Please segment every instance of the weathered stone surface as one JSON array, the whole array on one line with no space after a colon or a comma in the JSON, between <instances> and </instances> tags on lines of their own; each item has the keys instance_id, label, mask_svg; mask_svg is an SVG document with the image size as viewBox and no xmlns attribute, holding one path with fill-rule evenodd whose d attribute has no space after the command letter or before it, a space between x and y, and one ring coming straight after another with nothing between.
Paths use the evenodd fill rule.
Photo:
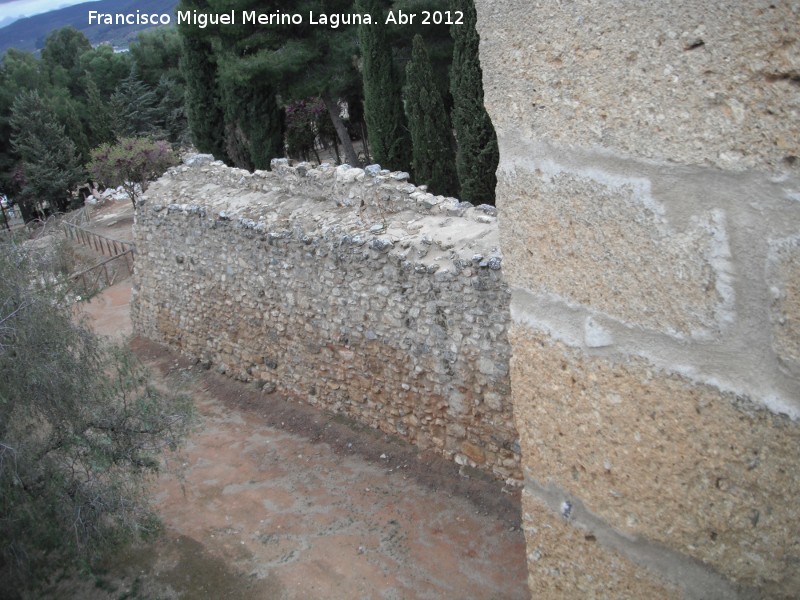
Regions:
<instances>
[{"instance_id":1,"label":"weathered stone surface","mask_svg":"<svg viewBox=\"0 0 800 600\"><path fill-rule=\"evenodd\" d=\"M276 160L273 172L244 173L215 164L175 168L148 189L149 203L137 212L135 231L137 247L133 317L137 333L168 344L243 381L263 382L264 389L296 393L326 410L351 416L366 424L514 481L520 478L517 436L508 397L510 348L507 338L510 295L501 275L496 225L481 224L473 218L484 213L470 210L464 218L418 211L408 192L350 176L359 169L302 166L302 177L295 167ZM496 268L465 268L477 252L496 258ZM184 206L185 210L157 210L171 205Z\"/></svg>"},{"instance_id":2,"label":"weathered stone surface","mask_svg":"<svg viewBox=\"0 0 800 600\"><path fill-rule=\"evenodd\" d=\"M728 0L711 4L687 0L656 4L621 0L601 8L591 0L555 3L537 1L489 0L476 2L487 108L501 137L517 130L524 137L586 147L600 146L633 156L692 164L709 164L738 170L755 167L800 171L800 96L797 83L800 70L800 8L796 3Z\"/></svg>"},{"instance_id":3,"label":"weathered stone surface","mask_svg":"<svg viewBox=\"0 0 800 600\"><path fill-rule=\"evenodd\" d=\"M537 293L557 294L567 303L588 305L621 321L647 327L680 337L717 335L728 317L734 298L729 283L727 260L729 252L724 214L707 210L689 223L679 226L670 222L663 204L653 197L648 179L640 178L589 177L564 173L529 172L518 169L500 178L497 192L504 198L505 226L502 232L507 262L504 271L510 284Z\"/></svg>"},{"instance_id":4,"label":"weathered stone surface","mask_svg":"<svg viewBox=\"0 0 800 600\"><path fill-rule=\"evenodd\" d=\"M768 275L772 300L770 315L772 324L773 348L783 368L795 377L800 378L800 236L773 242L769 259Z\"/></svg>"},{"instance_id":5,"label":"weathered stone surface","mask_svg":"<svg viewBox=\"0 0 800 600\"><path fill-rule=\"evenodd\" d=\"M640 358L617 362L598 357L593 358L514 325L511 335L513 348L512 373L515 412L527 474L543 484L552 483L583 501L587 509L621 532L647 538L702 561L742 585L776 598L800 587L800 572L794 567L800 563L800 506L794 500L800 496L800 424L762 410L756 410L746 401L653 369Z\"/></svg>"},{"instance_id":6,"label":"weathered stone surface","mask_svg":"<svg viewBox=\"0 0 800 600\"><path fill-rule=\"evenodd\" d=\"M588 531L572 527L564 518L557 516L539 499L523 490L522 502L523 514L523 524L528 550L529 572L529 586L532 598L544 600L560 600L565 598L664 599L685 597L680 590L622 556L600 546L595 535Z\"/></svg>"},{"instance_id":7,"label":"weathered stone surface","mask_svg":"<svg viewBox=\"0 0 800 600\"><path fill-rule=\"evenodd\" d=\"M541 501L552 485L605 535L596 550L610 562L618 551L637 564L638 543L650 554L648 566L691 598L796 597L798 588L798 491L800 399L800 258L797 248L800 218L800 4L789 2L634 2L476 0L486 104L497 130L500 153L497 202L506 275L512 293L514 410L520 430L527 490ZM556 570L544 571L528 549L531 573L571 582L563 596L615 596L619 593L586 592L576 582L594 558L580 551ZM570 531L586 529L573 515L553 539L570 540ZM598 572L597 590L614 580L615 571ZM692 579L683 575L694 565L706 565ZM553 515L562 514L556 505L545 503ZM540 596L532 576L531 595Z\"/></svg>"}]
</instances>

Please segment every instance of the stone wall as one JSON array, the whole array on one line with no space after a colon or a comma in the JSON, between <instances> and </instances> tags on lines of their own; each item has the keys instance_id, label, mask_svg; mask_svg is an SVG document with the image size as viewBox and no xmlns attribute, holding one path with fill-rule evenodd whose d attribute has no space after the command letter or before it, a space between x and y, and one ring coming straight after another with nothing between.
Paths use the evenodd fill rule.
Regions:
<instances>
[{"instance_id":1,"label":"stone wall","mask_svg":"<svg viewBox=\"0 0 800 600\"><path fill-rule=\"evenodd\" d=\"M500 147L498 203L505 276L512 290L512 395L523 455L525 524L532 596L536 598L796 598L800 587L800 154L800 7L797 3L678 0L672 2L476 0L487 107L497 129Z\"/></svg>"},{"instance_id":2,"label":"stone wall","mask_svg":"<svg viewBox=\"0 0 800 600\"><path fill-rule=\"evenodd\" d=\"M231 376L264 387L265 392L285 391L327 410L346 415L425 448L432 448L462 464L478 467L513 481L519 480L519 449L510 406L508 330L510 295L503 279L495 208L487 206L475 208L451 198L436 197L408 183L408 175L369 168L290 166L283 160L273 161L273 172L249 172L227 168L208 157L195 157L152 184L137 211L135 229L137 251L132 315L136 332L167 344Z\"/></svg>"}]
</instances>

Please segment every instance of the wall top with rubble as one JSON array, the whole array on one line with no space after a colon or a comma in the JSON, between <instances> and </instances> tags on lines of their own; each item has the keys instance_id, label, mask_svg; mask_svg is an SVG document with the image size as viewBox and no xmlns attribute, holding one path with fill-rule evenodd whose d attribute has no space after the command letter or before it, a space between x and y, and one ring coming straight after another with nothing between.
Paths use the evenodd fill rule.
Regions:
<instances>
[{"instance_id":1,"label":"wall top with rubble","mask_svg":"<svg viewBox=\"0 0 800 600\"><path fill-rule=\"evenodd\" d=\"M433 271L469 268L500 269L502 260L499 244L496 208L488 205L475 206L451 197L437 196L428 192L425 186L416 186L409 182L409 173L391 172L373 164L363 169L342 165L338 167L325 163L315 168L310 162L291 166L287 159L273 159L271 171L248 171L226 166L209 155L192 155L152 184L140 201L141 208L164 215L195 215L212 221L219 226L227 225L274 239L296 237L310 244L315 239L341 234L342 241L380 251L402 252L420 268Z\"/></svg>"}]
</instances>

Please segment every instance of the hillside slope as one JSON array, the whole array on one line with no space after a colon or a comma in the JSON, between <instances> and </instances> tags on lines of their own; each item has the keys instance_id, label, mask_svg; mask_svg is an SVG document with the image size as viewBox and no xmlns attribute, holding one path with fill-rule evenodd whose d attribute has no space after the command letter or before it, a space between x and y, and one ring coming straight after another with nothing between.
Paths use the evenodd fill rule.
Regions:
<instances>
[{"instance_id":1,"label":"hillside slope","mask_svg":"<svg viewBox=\"0 0 800 600\"><path fill-rule=\"evenodd\" d=\"M126 25L122 26L106 25L89 25L88 14L90 10L106 13L135 13L137 9L143 13L174 13L178 0L103 0L96 2L88 2L18 20L0 30L0 54L12 47L32 51L42 48L47 35L53 30L70 25L83 32L93 44L108 42L120 46L125 46L136 37L139 31L149 28L149 26Z\"/></svg>"}]
</instances>

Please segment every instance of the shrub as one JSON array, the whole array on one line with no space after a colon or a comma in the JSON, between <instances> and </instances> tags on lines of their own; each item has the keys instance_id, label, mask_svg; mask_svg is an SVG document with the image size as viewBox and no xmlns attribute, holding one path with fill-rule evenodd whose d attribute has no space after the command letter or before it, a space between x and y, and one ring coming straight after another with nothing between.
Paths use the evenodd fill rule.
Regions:
<instances>
[{"instance_id":1,"label":"shrub","mask_svg":"<svg viewBox=\"0 0 800 600\"><path fill-rule=\"evenodd\" d=\"M10 244L0 244L0 576L0 597L47 578L55 569L94 559L115 544L155 530L157 521L147 502L147 482L158 470L161 450L176 447L186 433L190 411L186 398L159 393L149 382L145 369L125 348L107 346L84 324L76 321L66 300L70 289L53 252L34 253Z\"/></svg>"}]
</instances>

